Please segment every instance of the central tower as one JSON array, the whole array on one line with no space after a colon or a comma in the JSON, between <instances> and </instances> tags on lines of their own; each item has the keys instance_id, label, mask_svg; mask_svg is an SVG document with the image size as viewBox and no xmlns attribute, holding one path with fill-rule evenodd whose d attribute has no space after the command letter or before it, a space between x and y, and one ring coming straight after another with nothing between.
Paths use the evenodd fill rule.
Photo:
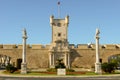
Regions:
<instances>
[{"instance_id":1,"label":"central tower","mask_svg":"<svg viewBox=\"0 0 120 80\"><path fill-rule=\"evenodd\" d=\"M70 68L70 52L68 40L68 28L69 20L69 16L67 16L63 19L58 19L60 18L56 19L55 20L54 16L50 16L50 23L52 30L52 39L51 46L49 52L49 62L50 68L54 68L56 65L57 60L61 59L65 65L67 67L65 68Z\"/></svg>"},{"instance_id":2,"label":"central tower","mask_svg":"<svg viewBox=\"0 0 120 80\"><path fill-rule=\"evenodd\" d=\"M62 39L67 40L68 38L68 33L67 35L68 31L69 17L70 16L66 16L65 19L54 19L54 16L51 16L50 19L50 24L52 28L52 43L53 43L58 40L64 40Z\"/></svg>"}]
</instances>

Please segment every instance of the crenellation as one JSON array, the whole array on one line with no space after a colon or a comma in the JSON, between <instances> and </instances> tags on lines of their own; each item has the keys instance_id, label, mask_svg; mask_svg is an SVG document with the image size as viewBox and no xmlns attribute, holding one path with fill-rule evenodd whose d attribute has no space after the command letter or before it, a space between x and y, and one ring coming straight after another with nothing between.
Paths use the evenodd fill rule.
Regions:
<instances>
[{"instance_id":1,"label":"crenellation","mask_svg":"<svg viewBox=\"0 0 120 80\"><path fill-rule=\"evenodd\" d=\"M32 44L31 48L34 49L49 49L50 45L46 45L36 44Z\"/></svg>"},{"instance_id":2,"label":"crenellation","mask_svg":"<svg viewBox=\"0 0 120 80\"><path fill-rule=\"evenodd\" d=\"M32 49L41 49L42 47L42 45L40 44L32 44L31 48L32 46Z\"/></svg>"},{"instance_id":3,"label":"crenellation","mask_svg":"<svg viewBox=\"0 0 120 80\"><path fill-rule=\"evenodd\" d=\"M78 44L77 47L79 49L89 49L89 48L88 44Z\"/></svg>"},{"instance_id":4,"label":"crenellation","mask_svg":"<svg viewBox=\"0 0 120 80\"><path fill-rule=\"evenodd\" d=\"M3 47L3 49L12 49L17 48L16 44L4 44Z\"/></svg>"},{"instance_id":5,"label":"crenellation","mask_svg":"<svg viewBox=\"0 0 120 80\"><path fill-rule=\"evenodd\" d=\"M23 49L23 45L22 44L18 44L17 48L19 49ZM26 48L30 48L32 47L28 44L27 43Z\"/></svg>"},{"instance_id":6,"label":"crenellation","mask_svg":"<svg viewBox=\"0 0 120 80\"><path fill-rule=\"evenodd\" d=\"M96 45L95 44L91 44L90 46L92 49L96 49Z\"/></svg>"},{"instance_id":7,"label":"crenellation","mask_svg":"<svg viewBox=\"0 0 120 80\"><path fill-rule=\"evenodd\" d=\"M69 48L74 49L95 49L96 47L96 45L94 44L89 44L91 45L85 44L79 44L77 45L73 44L69 44ZM0 48L3 49L1 48L6 49L22 49L22 44L17 44L19 45L13 44L0 44ZM31 45L27 44L26 48L37 49L49 49L50 47L49 43L48 45L37 44L33 44ZM102 49L119 49L120 48L120 44L107 44L105 45L99 45L99 48Z\"/></svg>"},{"instance_id":8,"label":"crenellation","mask_svg":"<svg viewBox=\"0 0 120 80\"><path fill-rule=\"evenodd\" d=\"M114 44L108 44L103 46L105 46L105 49L116 49L116 45Z\"/></svg>"},{"instance_id":9,"label":"crenellation","mask_svg":"<svg viewBox=\"0 0 120 80\"><path fill-rule=\"evenodd\" d=\"M46 45L41 45L41 48L44 49L46 48Z\"/></svg>"},{"instance_id":10,"label":"crenellation","mask_svg":"<svg viewBox=\"0 0 120 80\"><path fill-rule=\"evenodd\" d=\"M50 47L50 45L46 45L46 49L49 49Z\"/></svg>"},{"instance_id":11,"label":"crenellation","mask_svg":"<svg viewBox=\"0 0 120 80\"><path fill-rule=\"evenodd\" d=\"M116 48L120 48L120 44L116 44Z\"/></svg>"},{"instance_id":12,"label":"crenellation","mask_svg":"<svg viewBox=\"0 0 120 80\"><path fill-rule=\"evenodd\" d=\"M69 47L72 49L76 48L75 47L75 45L73 44L69 44Z\"/></svg>"}]
</instances>

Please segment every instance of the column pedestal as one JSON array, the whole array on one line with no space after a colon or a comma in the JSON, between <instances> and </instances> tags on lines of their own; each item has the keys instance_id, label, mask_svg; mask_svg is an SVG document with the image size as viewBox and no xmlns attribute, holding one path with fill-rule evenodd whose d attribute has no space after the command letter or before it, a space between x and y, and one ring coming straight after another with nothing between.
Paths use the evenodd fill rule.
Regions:
<instances>
[{"instance_id":1,"label":"column pedestal","mask_svg":"<svg viewBox=\"0 0 120 80\"><path fill-rule=\"evenodd\" d=\"M101 68L101 63L95 63L95 73L100 74L102 73Z\"/></svg>"},{"instance_id":2,"label":"column pedestal","mask_svg":"<svg viewBox=\"0 0 120 80\"><path fill-rule=\"evenodd\" d=\"M22 63L21 66L21 74L26 74L27 72L27 64L26 63Z\"/></svg>"}]
</instances>

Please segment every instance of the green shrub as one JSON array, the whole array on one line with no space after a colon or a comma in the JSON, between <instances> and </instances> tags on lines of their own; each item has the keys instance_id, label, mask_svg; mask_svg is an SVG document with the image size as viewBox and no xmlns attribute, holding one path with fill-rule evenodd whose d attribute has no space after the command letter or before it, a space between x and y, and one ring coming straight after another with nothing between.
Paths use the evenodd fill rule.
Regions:
<instances>
[{"instance_id":1,"label":"green shrub","mask_svg":"<svg viewBox=\"0 0 120 80\"><path fill-rule=\"evenodd\" d=\"M46 70L49 72L57 72L57 69L53 68L50 68Z\"/></svg>"},{"instance_id":2,"label":"green shrub","mask_svg":"<svg viewBox=\"0 0 120 80\"><path fill-rule=\"evenodd\" d=\"M66 72L75 72L75 70L71 69L66 69Z\"/></svg>"},{"instance_id":3,"label":"green shrub","mask_svg":"<svg viewBox=\"0 0 120 80\"><path fill-rule=\"evenodd\" d=\"M102 66L102 70L107 73L111 73L114 72L115 68L116 68L116 64L111 62L109 63L103 63Z\"/></svg>"},{"instance_id":4,"label":"green shrub","mask_svg":"<svg viewBox=\"0 0 120 80\"><path fill-rule=\"evenodd\" d=\"M17 69L17 68L10 64L9 63L6 67L6 71L7 71L11 73L12 73L18 70Z\"/></svg>"}]
</instances>

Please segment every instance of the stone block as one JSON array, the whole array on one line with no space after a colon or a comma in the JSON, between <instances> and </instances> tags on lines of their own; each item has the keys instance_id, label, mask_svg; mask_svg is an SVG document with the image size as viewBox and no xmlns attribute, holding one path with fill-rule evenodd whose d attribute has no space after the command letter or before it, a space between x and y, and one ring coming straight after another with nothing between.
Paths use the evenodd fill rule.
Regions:
<instances>
[{"instance_id":1,"label":"stone block","mask_svg":"<svg viewBox=\"0 0 120 80\"><path fill-rule=\"evenodd\" d=\"M13 49L17 47L16 44L5 44L4 46L3 44L3 49Z\"/></svg>"},{"instance_id":2,"label":"stone block","mask_svg":"<svg viewBox=\"0 0 120 80\"><path fill-rule=\"evenodd\" d=\"M77 47L80 49L88 49L88 45L86 44L79 44Z\"/></svg>"},{"instance_id":3,"label":"stone block","mask_svg":"<svg viewBox=\"0 0 120 80\"><path fill-rule=\"evenodd\" d=\"M116 49L116 45L112 44L108 44L110 45L104 45L105 47L105 49Z\"/></svg>"},{"instance_id":4,"label":"stone block","mask_svg":"<svg viewBox=\"0 0 120 80\"><path fill-rule=\"evenodd\" d=\"M41 49L42 47L42 45L40 44L33 44L32 47L32 49Z\"/></svg>"},{"instance_id":5,"label":"stone block","mask_svg":"<svg viewBox=\"0 0 120 80\"><path fill-rule=\"evenodd\" d=\"M23 49L23 45L21 44L19 44L18 47L18 49ZM26 48L30 48L30 45L28 44L27 43Z\"/></svg>"},{"instance_id":6,"label":"stone block","mask_svg":"<svg viewBox=\"0 0 120 80\"><path fill-rule=\"evenodd\" d=\"M74 47L75 49L75 45L73 44L69 44L69 47L73 49Z\"/></svg>"},{"instance_id":7,"label":"stone block","mask_svg":"<svg viewBox=\"0 0 120 80\"><path fill-rule=\"evenodd\" d=\"M49 49L50 47L50 45L46 45L46 49Z\"/></svg>"}]
</instances>

